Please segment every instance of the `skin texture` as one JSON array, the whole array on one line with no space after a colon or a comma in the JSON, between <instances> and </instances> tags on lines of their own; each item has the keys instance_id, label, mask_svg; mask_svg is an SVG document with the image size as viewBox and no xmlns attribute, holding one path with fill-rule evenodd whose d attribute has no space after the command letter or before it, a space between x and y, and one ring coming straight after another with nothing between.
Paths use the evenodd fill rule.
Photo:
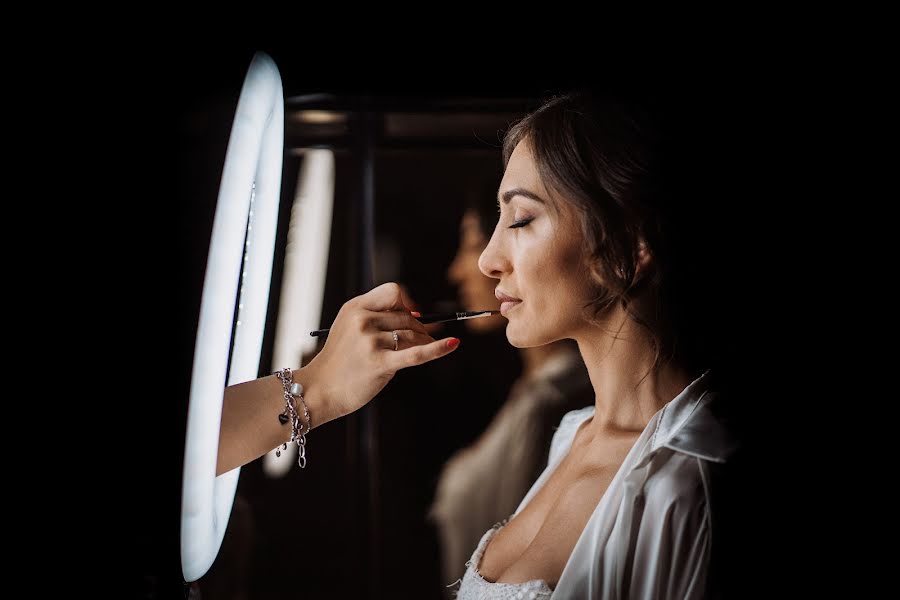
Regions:
<instances>
[{"instance_id":1,"label":"skin texture","mask_svg":"<svg viewBox=\"0 0 900 600\"><path fill-rule=\"evenodd\" d=\"M480 271L478 261L489 240L485 237L478 213L471 209L466 211L460 225L460 244L455 257L448 270L447 276L449 281L457 287L460 300L464 310L470 311L483 310L500 310L500 302L495 295L495 281ZM523 376L528 376L539 369L549 359L564 349L560 344L549 344L519 349L524 367ZM474 333L486 333L499 330L506 326L506 321L501 315L488 318L472 319L464 321L466 329Z\"/></svg>"}]
</instances>

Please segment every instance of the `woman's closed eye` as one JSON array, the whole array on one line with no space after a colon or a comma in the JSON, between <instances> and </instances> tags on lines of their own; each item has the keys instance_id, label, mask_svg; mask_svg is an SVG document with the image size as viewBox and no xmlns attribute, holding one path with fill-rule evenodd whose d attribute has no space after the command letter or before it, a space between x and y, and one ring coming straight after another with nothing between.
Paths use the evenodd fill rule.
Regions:
<instances>
[{"instance_id":1,"label":"woman's closed eye","mask_svg":"<svg viewBox=\"0 0 900 600\"><path fill-rule=\"evenodd\" d=\"M534 217L529 217L525 218L515 221L509 228L516 228L523 227L527 225L534 220Z\"/></svg>"}]
</instances>

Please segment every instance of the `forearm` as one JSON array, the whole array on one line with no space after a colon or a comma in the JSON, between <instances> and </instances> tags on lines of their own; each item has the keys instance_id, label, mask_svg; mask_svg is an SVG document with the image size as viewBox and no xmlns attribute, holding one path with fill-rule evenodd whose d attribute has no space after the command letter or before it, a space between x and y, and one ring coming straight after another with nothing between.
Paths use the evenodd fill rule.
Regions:
<instances>
[{"instance_id":1,"label":"forearm","mask_svg":"<svg viewBox=\"0 0 900 600\"><path fill-rule=\"evenodd\" d=\"M216 473L217 476L250 462L289 440L291 435L290 423L281 424L277 416L284 412L285 404L282 383L273 375L227 387L224 396ZM340 416L334 409L334 403L330 402L327 388L322 381L318 381L307 368L294 370L293 381L303 384L305 401L308 407L313 429ZM297 408L303 412L298 400Z\"/></svg>"}]
</instances>

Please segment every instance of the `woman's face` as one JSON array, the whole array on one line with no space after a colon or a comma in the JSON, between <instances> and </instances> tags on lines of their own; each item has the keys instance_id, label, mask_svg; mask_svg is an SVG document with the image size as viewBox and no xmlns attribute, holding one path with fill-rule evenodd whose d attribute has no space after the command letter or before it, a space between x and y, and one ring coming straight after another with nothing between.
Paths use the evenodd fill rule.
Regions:
<instances>
[{"instance_id":1,"label":"woman's face","mask_svg":"<svg viewBox=\"0 0 900 600\"><path fill-rule=\"evenodd\" d=\"M488 241L482 232L478 214L472 210L466 210L460 225L460 244L455 257L448 270L448 280L458 287L460 299L466 311L489 310L498 310L501 306L494 293L494 281L483 274L479 269L478 260ZM469 319L465 321L466 327L472 331L483 332L497 330L504 325L504 321L496 317L488 318Z\"/></svg>"},{"instance_id":2,"label":"woman's face","mask_svg":"<svg viewBox=\"0 0 900 600\"><path fill-rule=\"evenodd\" d=\"M593 296L596 289L590 278L583 235L572 205L547 190L541 181L527 141L523 140L516 147L510 159L498 192L501 215L494 232L478 263L481 272L497 281L496 290L498 296L504 295L514 299L502 302L501 309L508 322L506 333L511 344L517 347L533 347L572 337L586 324L583 308Z\"/></svg>"}]
</instances>

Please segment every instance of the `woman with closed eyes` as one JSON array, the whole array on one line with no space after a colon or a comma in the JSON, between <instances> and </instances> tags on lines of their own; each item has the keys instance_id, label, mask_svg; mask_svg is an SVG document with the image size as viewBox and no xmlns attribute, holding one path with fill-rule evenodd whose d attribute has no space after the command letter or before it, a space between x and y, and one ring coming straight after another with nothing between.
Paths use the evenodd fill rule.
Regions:
<instances>
[{"instance_id":1,"label":"woman with closed eyes","mask_svg":"<svg viewBox=\"0 0 900 600\"><path fill-rule=\"evenodd\" d=\"M655 107L584 93L556 96L510 129L504 140L505 171L497 193L499 220L477 263L482 273L494 280L509 343L518 348L532 348L573 339L586 366L593 390L593 404L564 415L551 441L547 466L510 516L485 532L473 552L458 588L458 598L703 598L719 596L721 483L740 444L727 416L729 396L724 392L716 327L708 310L713 275L702 267L702 259L718 251L704 234L698 187L705 165L689 156L696 144L679 145L679 133ZM443 356L456 347L455 340L435 342L405 310L393 283L345 304L320 355L298 376L309 391L314 425L347 413L367 403L399 369ZM233 454L224 467L239 465L271 448L289 433L283 430ZM257 407L228 421L228 391L222 437L236 440ZM281 394L275 381L270 390L275 411ZM389 338L392 330L400 330L399 346Z\"/></svg>"}]
</instances>

